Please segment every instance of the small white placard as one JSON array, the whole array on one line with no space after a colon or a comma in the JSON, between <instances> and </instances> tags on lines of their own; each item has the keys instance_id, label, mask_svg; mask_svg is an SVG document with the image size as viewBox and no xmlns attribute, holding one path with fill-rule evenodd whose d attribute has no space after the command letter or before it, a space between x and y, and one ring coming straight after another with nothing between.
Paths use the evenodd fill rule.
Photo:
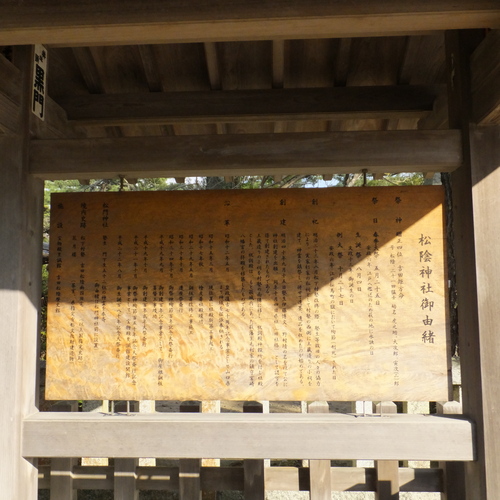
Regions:
<instances>
[{"instance_id":1,"label":"small white placard","mask_svg":"<svg viewBox=\"0 0 500 500\"><path fill-rule=\"evenodd\" d=\"M48 53L46 48L42 45L37 44L35 47L33 64L32 87L32 111L36 116L42 120L45 120L45 108L47 93L47 67Z\"/></svg>"}]
</instances>

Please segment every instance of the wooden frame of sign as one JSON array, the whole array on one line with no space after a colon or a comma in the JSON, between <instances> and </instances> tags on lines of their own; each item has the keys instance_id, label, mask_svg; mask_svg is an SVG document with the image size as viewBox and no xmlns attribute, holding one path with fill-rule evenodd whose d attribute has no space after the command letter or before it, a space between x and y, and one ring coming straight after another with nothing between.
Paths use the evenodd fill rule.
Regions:
<instances>
[{"instance_id":1,"label":"wooden frame of sign","mask_svg":"<svg viewBox=\"0 0 500 500\"><path fill-rule=\"evenodd\" d=\"M47 397L51 399L86 399L381 400L447 400L449 391L448 340L446 316L445 256L443 237L443 192L440 186L401 188L296 189L289 190L76 194L54 195L52 202L51 255L47 369Z\"/></svg>"}]
</instances>

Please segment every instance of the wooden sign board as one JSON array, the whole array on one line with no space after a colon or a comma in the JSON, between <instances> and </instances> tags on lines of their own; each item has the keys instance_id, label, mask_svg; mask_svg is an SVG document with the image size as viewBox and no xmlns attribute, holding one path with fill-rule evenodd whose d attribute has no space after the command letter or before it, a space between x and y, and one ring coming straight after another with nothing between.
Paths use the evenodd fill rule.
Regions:
<instances>
[{"instance_id":1,"label":"wooden sign board","mask_svg":"<svg viewBox=\"0 0 500 500\"><path fill-rule=\"evenodd\" d=\"M52 197L46 399L257 400L447 400L449 395L449 373L442 187L416 187L352 188L220 191L59 194Z\"/></svg>"}]
</instances>

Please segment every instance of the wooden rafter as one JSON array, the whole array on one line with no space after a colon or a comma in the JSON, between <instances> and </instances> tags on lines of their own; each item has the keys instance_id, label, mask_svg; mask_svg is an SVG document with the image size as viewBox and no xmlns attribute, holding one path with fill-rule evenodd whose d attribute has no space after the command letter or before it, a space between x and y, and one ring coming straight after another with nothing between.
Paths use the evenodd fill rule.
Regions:
<instances>
[{"instance_id":1,"label":"wooden rafter","mask_svg":"<svg viewBox=\"0 0 500 500\"><path fill-rule=\"evenodd\" d=\"M376 87L351 87L304 89L280 89L213 92L209 91L169 93L86 95L77 95L59 100L70 119L81 125L107 126L128 124L177 123L220 123L258 121L332 119L423 117L432 111L434 101L440 90L438 86L380 86Z\"/></svg>"},{"instance_id":2,"label":"wooden rafter","mask_svg":"<svg viewBox=\"0 0 500 500\"><path fill-rule=\"evenodd\" d=\"M417 2L406 0L395 2L391 0L359 0L355 2L327 2L320 0L301 2L282 0L271 2L247 2L243 0L195 0L190 2L151 0L146 8L136 1L104 2L93 0L82 2L67 2L60 0L49 0L39 2L31 1L11 3L0 8L0 44L27 44L36 43L57 44L69 46L99 44L165 43L211 41L317 38L360 36L377 36L428 32L434 30L481 28L496 28L500 26L500 4L495 0L421 0Z\"/></svg>"},{"instance_id":3,"label":"wooden rafter","mask_svg":"<svg viewBox=\"0 0 500 500\"><path fill-rule=\"evenodd\" d=\"M110 178L120 175L135 177L177 177L194 176L322 174L359 172L366 168L370 172L452 171L462 164L461 141L459 131L391 131L263 134L241 134L163 137L137 137L32 141L30 149L31 157L30 170L35 176L47 179Z\"/></svg>"},{"instance_id":4,"label":"wooden rafter","mask_svg":"<svg viewBox=\"0 0 500 500\"><path fill-rule=\"evenodd\" d=\"M500 30L490 32L486 38L476 50L471 59L472 96L473 104L473 108L472 112L474 120L478 123L485 125L500 124Z\"/></svg>"}]
</instances>

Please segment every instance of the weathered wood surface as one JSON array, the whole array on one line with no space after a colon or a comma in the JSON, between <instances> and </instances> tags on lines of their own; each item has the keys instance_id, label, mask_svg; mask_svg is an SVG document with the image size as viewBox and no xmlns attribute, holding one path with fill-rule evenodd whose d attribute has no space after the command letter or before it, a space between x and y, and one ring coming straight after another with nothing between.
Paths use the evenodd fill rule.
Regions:
<instances>
[{"instance_id":1,"label":"weathered wood surface","mask_svg":"<svg viewBox=\"0 0 500 500\"><path fill-rule=\"evenodd\" d=\"M201 500L202 491L201 490L201 460L198 458L184 458L179 461L179 469L178 473L179 479L179 496L180 500ZM197 402L193 404L187 403L181 404L180 411L186 413L199 413L201 409L201 403Z\"/></svg>"},{"instance_id":2,"label":"weathered wood surface","mask_svg":"<svg viewBox=\"0 0 500 500\"><path fill-rule=\"evenodd\" d=\"M16 123L20 118L21 109L20 107L22 94L20 85L21 77L21 71L2 55L0 55L0 130L9 135L21 133L21 131ZM31 137L43 139L48 139L68 137L77 137L81 136L67 120L65 111L48 96L45 101L46 109L46 121L30 120L30 129Z\"/></svg>"},{"instance_id":3,"label":"weathered wood surface","mask_svg":"<svg viewBox=\"0 0 500 500\"><path fill-rule=\"evenodd\" d=\"M220 458L323 459L354 459L358 458L390 460L475 460L473 424L465 418L397 414L380 417L333 414L183 414L167 413L159 414L111 415L72 413L64 415L59 413L41 412L24 419L22 452L24 457L80 456L125 457L143 457L185 458L207 456L216 456Z\"/></svg>"},{"instance_id":4,"label":"weathered wood surface","mask_svg":"<svg viewBox=\"0 0 500 500\"><path fill-rule=\"evenodd\" d=\"M484 125L500 124L500 30L496 30L488 33L486 37L471 57L471 87L473 108L472 111L472 116L475 122Z\"/></svg>"},{"instance_id":5,"label":"weathered wood surface","mask_svg":"<svg viewBox=\"0 0 500 500\"><path fill-rule=\"evenodd\" d=\"M375 491L375 471L372 467L367 469L354 467L331 467L331 482L333 491ZM309 491L309 468L281 467L266 467L265 472L266 480L265 485L266 491L278 490L283 491ZM442 492L442 469L423 469L399 468L399 475L400 491L405 492ZM243 490L243 467L202 467L201 472L201 488L205 491ZM150 490L175 491L179 489L178 476L178 467L137 467L137 487L141 490ZM76 489L113 489L113 467L87 467L75 466L72 471ZM50 466L41 466L39 470L39 489L49 488Z\"/></svg>"},{"instance_id":6,"label":"weathered wood surface","mask_svg":"<svg viewBox=\"0 0 500 500\"><path fill-rule=\"evenodd\" d=\"M361 172L365 168L369 173L400 172L453 171L462 165L461 137L459 132L452 130L434 131L377 131L276 134L247 134L163 137L133 137L54 140L49 141L32 140L30 150L30 173L43 179L114 178L122 174L137 178L166 176L171 177L202 176L322 174Z\"/></svg>"},{"instance_id":7,"label":"weathered wood surface","mask_svg":"<svg viewBox=\"0 0 500 500\"><path fill-rule=\"evenodd\" d=\"M332 467L331 472L332 491L375 491L376 477L375 469L371 468L345 467ZM281 467L269 467L265 469L266 484L266 491L278 490L283 491L309 491L309 468ZM443 487L442 469L423 469L399 468L399 475L400 492L443 492ZM208 491L217 490L243 490L243 467L203 467L201 471L201 488ZM140 490L148 490L177 491L179 487L178 467L137 467L137 485ZM87 467L75 466L73 470L74 484L77 489L113 489L113 467ZM41 466L39 470L39 489L45 489L49 487L50 466Z\"/></svg>"},{"instance_id":8,"label":"weathered wood surface","mask_svg":"<svg viewBox=\"0 0 500 500\"><path fill-rule=\"evenodd\" d=\"M375 496L376 500L399 500L399 474L398 461L380 460L375 462L375 468L377 476L376 483L376 491ZM391 401L384 401L376 404L376 413L380 415L389 414L397 414L397 408L395 403Z\"/></svg>"},{"instance_id":9,"label":"weathered wood surface","mask_svg":"<svg viewBox=\"0 0 500 500\"><path fill-rule=\"evenodd\" d=\"M478 141L475 145L477 155L474 161L471 156L471 99L470 56L477 42L473 33L451 32L446 34L446 47L449 96L449 123L451 127L459 127L463 132L464 165L450 176L453 208L453 226L457 295L462 306L458 308L458 317L462 383L462 400L464 414L474 419L477 433L477 461L465 464L465 480L466 498L496 499L500 490L500 465L496 451L500 446L500 435L494 431L495 412L491 413L496 404L497 392L495 378L498 363L492 359L498 356L498 337L491 333L499 322L495 316L499 309L481 309L482 318L491 318L483 332L479 325L479 288L484 288L490 277L497 275L495 251L498 245L497 219L485 209L499 196L489 193L482 199L476 197L473 204L473 193L479 193L479 188L488 185L488 178L493 179L491 169L495 170L494 161L498 151L498 143L495 150L490 142ZM477 277L476 252L488 257L482 264L482 282ZM486 243L478 234L492 235L492 240ZM493 151L491 158L481 156L484 152ZM487 390L492 398L488 403L484 398ZM482 248L476 247L476 237L480 238ZM491 432L485 432L489 421ZM487 483L493 484L491 490ZM489 257L493 259L490 266ZM475 214L481 213L483 218Z\"/></svg>"},{"instance_id":10,"label":"weathered wood surface","mask_svg":"<svg viewBox=\"0 0 500 500\"><path fill-rule=\"evenodd\" d=\"M465 463L461 462L440 462L439 466L443 471L443 492L441 500L466 500L465 473ZM456 401L450 401L442 403L437 403L437 413L443 415L451 415L455 414L460 415L462 414L462 404Z\"/></svg>"},{"instance_id":11,"label":"weathered wood surface","mask_svg":"<svg viewBox=\"0 0 500 500\"><path fill-rule=\"evenodd\" d=\"M331 482L331 465L330 460L309 460L310 480L310 500L331 500L332 493ZM327 401L309 403L308 410L309 413L329 413L329 407Z\"/></svg>"},{"instance_id":12,"label":"weathered wood surface","mask_svg":"<svg viewBox=\"0 0 500 500\"><path fill-rule=\"evenodd\" d=\"M116 458L114 466L114 480L113 484L114 496L114 500L139 500L139 491L136 485L136 480L137 476L136 472L137 462L137 458Z\"/></svg>"},{"instance_id":13,"label":"weathered wood surface","mask_svg":"<svg viewBox=\"0 0 500 500\"><path fill-rule=\"evenodd\" d=\"M104 94L74 95L58 101L66 111L69 119L79 126L116 126L130 124L203 123L223 123L253 121L355 119L364 118L420 118L432 112L434 101L440 91L440 86L376 86L372 87L341 87L335 88L239 90L219 92L209 91L164 93Z\"/></svg>"},{"instance_id":14,"label":"weathered wood surface","mask_svg":"<svg viewBox=\"0 0 500 500\"><path fill-rule=\"evenodd\" d=\"M46 399L317 400L448 399L449 385L444 265L442 191L441 187L361 188L306 190L235 191L166 193L62 194L53 197L52 206L50 294L49 295Z\"/></svg>"},{"instance_id":15,"label":"weathered wood surface","mask_svg":"<svg viewBox=\"0 0 500 500\"><path fill-rule=\"evenodd\" d=\"M60 44L68 46L190 42L234 40L262 40L331 37L333 32L337 37L393 35L455 29L500 27L500 8L495 0L458 1L442 0L414 2L406 0L395 4L389 0L380 1L375 4L369 0L352 3L327 3L317 0L298 5L286 1L264 2L250 5L244 1L234 2L199 1L190 3L153 1L148 4L148 9L139 8L136 3L130 0L116 4L93 1L77 4L51 0L39 5L32 3L2 6L1 16L0 45L35 43Z\"/></svg>"},{"instance_id":16,"label":"weathered wood surface","mask_svg":"<svg viewBox=\"0 0 500 500\"><path fill-rule=\"evenodd\" d=\"M77 491L75 487L72 473L73 467L77 465L77 459L73 458L51 458L50 479L50 500L77 500Z\"/></svg>"},{"instance_id":17,"label":"weathered wood surface","mask_svg":"<svg viewBox=\"0 0 500 500\"><path fill-rule=\"evenodd\" d=\"M243 461L244 479L244 483L243 490L245 499L250 500L265 500L265 467L264 460L252 459L247 459ZM245 402L243 406L243 413L263 413L263 405L258 402Z\"/></svg>"},{"instance_id":18,"label":"weathered wood surface","mask_svg":"<svg viewBox=\"0 0 500 500\"><path fill-rule=\"evenodd\" d=\"M75 458L53 457L50 463L50 500L77 500L77 489L74 482L73 469L77 466L79 461ZM78 402L73 402L68 404L64 402L55 406L53 411L65 412L78 411Z\"/></svg>"},{"instance_id":19,"label":"weathered wood surface","mask_svg":"<svg viewBox=\"0 0 500 500\"><path fill-rule=\"evenodd\" d=\"M20 120L20 110L19 106L15 103L6 95L0 91L0 132L1 132L7 135L14 135L19 132Z\"/></svg>"},{"instance_id":20,"label":"weathered wood surface","mask_svg":"<svg viewBox=\"0 0 500 500\"><path fill-rule=\"evenodd\" d=\"M29 137L30 76L31 48L16 49L14 56L21 69L20 80L21 107L19 133L16 137L0 137L0 169L3 175L0 185L0 317L3 325L0 331L1 356L0 367L0 377L3 382L0 391L0 440L2 451L0 471L0 489L3 498L34 500L37 496L37 469L20 455L22 418L36 410L38 394L37 345L38 313L41 294L40 282L42 234L43 184L29 176L27 165L27 152Z\"/></svg>"},{"instance_id":21,"label":"weathered wood surface","mask_svg":"<svg viewBox=\"0 0 500 500\"><path fill-rule=\"evenodd\" d=\"M497 450L500 446L500 434L498 429L497 410L500 402L497 382L500 376L500 367L497 359L500 354L500 340L498 334L498 327L500 320L500 310L495 300L500 292L500 282L497 278L500 274L500 223L496 215L500 209L500 199L498 191L500 180L500 126L484 128L473 128L471 138L471 149L472 197L474 224L475 258L477 282L477 299L479 336L476 354L479 358L476 365L463 369L462 384L469 394L474 389L466 379L471 368L478 370L475 391L481 390L482 398L482 408L474 410L470 408L470 395L466 406L464 397L464 414L469 415L475 414L482 422L483 435L480 439L479 449L484 453L484 471L486 475L485 485L489 500L495 498L500 490L500 457Z\"/></svg>"}]
</instances>

